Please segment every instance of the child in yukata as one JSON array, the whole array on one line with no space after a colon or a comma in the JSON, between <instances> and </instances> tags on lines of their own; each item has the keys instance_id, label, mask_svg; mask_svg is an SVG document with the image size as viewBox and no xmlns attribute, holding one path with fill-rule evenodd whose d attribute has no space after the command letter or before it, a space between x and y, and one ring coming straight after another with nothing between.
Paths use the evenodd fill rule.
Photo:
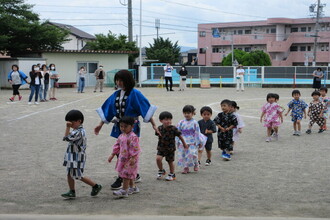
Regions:
<instances>
[{"instance_id":1,"label":"child in yukata","mask_svg":"<svg viewBox=\"0 0 330 220\"><path fill-rule=\"evenodd\" d=\"M116 171L118 171L119 177L123 179L123 188L113 192L114 195L120 197L128 197L128 195L138 193L140 189L136 186L134 181L138 172L139 164L139 156L141 151L139 143L139 139L137 135L133 132L133 128L135 119L129 116L123 116L119 122L120 129L122 133L118 138L115 145L113 146L113 150L111 154L108 159L109 164L115 156L118 155L118 159L116 165Z\"/></svg>"},{"instance_id":2,"label":"child in yukata","mask_svg":"<svg viewBox=\"0 0 330 220\"><path fill-rule=\"evenodd\" d=\"M314 123L317 123L320 127L318 133L322 133L324 131L323 129L324 123L323 112L325 108L325 107L321 101L320 100L320 92L316 91L315 90L312 94L313 99L311 103L309 104L308 115L310 118L308 129L306 132L307 134L311 134L311 129Z\"/></svg>"},{"instance_id":3,"label":"child in yukata","mask_svg":"<svg viewBox=\"0 0 330 220\"><path fill-rule=\"evenodd\" d=\"M193 166L196 173L199 169L198 158L198 150L202 150L205 145L207 138L202 134L201 134L199 126L197 121L193 117L195 114L195 108L191 105L186 105L183 109L183 114L185 119L180 121L177 126L178 130L182 133L183 138L188 146L188 149L185 148L183 143L177 137L178 149L178 166L183 168L182 174L186 174L189 173L189 168Z\"/></svg>"},{"instance_id":4,"label":"child in yukata","mask_svg":"<svg viewBox=\"0 0 330 220\"><path fill-rule=\"evenodd\" d=\"M239 110L239 107L235 101L232 101L231 111L237 119L237 126L233 128L233 149L235 145L239 138L239 134L242 133L243 129L245 126L244 122L242 118L237 111ZM232 155L234 153L232 148L232 151L228 152Z\"/></svg>"},{"instance_id":5,"label":"child in yukata","mask_svg":"<svg viewBox=\"0 0 330 220\"><path fill-rule=\"evenodd\" d=\"M329 90L325 87L321 87L319 91L320 91L321 97L320 95L320 100L325 106L325 108L323 112L323 117L325 121L324 122L323 130L327 130L326 122L329 117L330 107L330 97L327 96L327 91Z\"/></svg>"},{"instance_id":6,"label":"child in yukata","mask_svg":"<svg viewBox=\"0 0 330 220\"><path fill-rule=\"evenodd\" d=\"M271 140L271 130L274 129L274 136L275 140L278 140L278 128L283 122L282 108L275 101L277 96L276 95L272 93L268 93L266 98L267 102L267 103L263 105L262 109L262 113L260 117L260 122L264 122L264 127L268 128L267 129L267 135L266 142L270 142Z\"/></svg>"},{"instance_id":7,"label":"child in yukata","mask_svg":"<svg viewBox=\"0 0 330 220\"><path fill-rule=\"evenodd\" d=\"M84 120L83 114L78 110L72 110L67 113L65 117L66 123L66 127L65 134L62 141L68 141L68 146L65 154L63 166L67 167L67 180L70 190L66 193L62 194L61 196L68 199L72 199L76 197L75 190L75 179L78 179L92 187L91 196L95 196L101 191L102 187L101 185L97 184L87 177L83 176L85 166L86 158L86 149L87 145L86 132L82 125ZM70 128L73 130L70 133Z\"/></svg>"},{"instance_id":8,"label":"child in yukata","mask_svg":"<svg viewBox=\"0 0 330 220\"><path fill-rule=\"evenodd\" d=\"M223 160L227 161L231 160L231 157L230 152L233 151L233 130L238 124L237 119L234 114L230 111L231 109L232 102L230 100L226 99L221 102L221 106L222 112L217 115L214 120L213 120L218 128L218 134L217 132L218 140L218 145L219 147L222 151L222 156Z\"/></svg>"},{"instance_id":9,"label":"child in yukata","mask_svg":"<svg viewBox=\"0 0 330 220\"><path fill-rule=\"evenodd\" d=\"M306 120L306 109L308 106L304 101L300 99L300 97L301 95L299 90L293 90L292 92L292 96L293 98L287 105L289 109L285 115L286 117L291 110L291 120L293 123L293 128L294 130L293 135L298 136L302 135L301 134L301 121L303 118L303 116Z\"/></svg>"}]
</instances>

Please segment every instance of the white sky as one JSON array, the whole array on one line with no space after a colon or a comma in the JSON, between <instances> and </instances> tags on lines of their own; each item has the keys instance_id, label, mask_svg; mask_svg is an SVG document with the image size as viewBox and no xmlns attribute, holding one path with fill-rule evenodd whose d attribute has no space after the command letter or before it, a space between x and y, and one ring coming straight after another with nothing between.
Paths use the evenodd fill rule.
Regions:
<instances>
[{"instance_id":1,"label":"white sky","mask_svg":"<svg viewBox=\"0 0 330 220\"><path fill-rule=\"evenodd\" d=\"M156 38L155 19L160 19L160 26L159 35L165 38L169 38L173 42L178 41L178 46L197 47L197 24L206 23L265 20L276 17L301 18L310 17L309 6L316 3L316 0L290 0L286 1L280 0L187 0L142 0L142 46L149 46L149 43L153 43L153 38ZM69 24L93 35L100 33L107 34L109 30L116 34L128 34L127 21L127 6L120 5L120 1L127 4L127 0L37 0L27 0L24 2L35 5L33 10L40 15L40 19L48 19L54 22ZM139 33L140 0L132 0L133 16L133 29L134 41ZM324 16L330 16L330 0L321 0L321 3L329 5L324 8Z\"/></svg>"}]
</instances>

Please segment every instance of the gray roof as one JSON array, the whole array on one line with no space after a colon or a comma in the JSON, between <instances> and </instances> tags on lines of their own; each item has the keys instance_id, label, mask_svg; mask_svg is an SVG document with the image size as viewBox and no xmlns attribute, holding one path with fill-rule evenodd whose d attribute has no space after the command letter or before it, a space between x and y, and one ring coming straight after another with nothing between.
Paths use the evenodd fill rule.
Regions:
<instances>
[{"instance_id":1,"label":"gray roof","mask_svg":"<svg viewBox=\"0 0 330 220\"><path fill-rule=\"evenodd\" d=\"M58 27L62 29L68 30L72 35L74 35L79 38L86 39L94 40L96 39L95 36L85 32L71 25L64 24L52 22L47 22L50 24Z\"/></svg>"}]
</instances>

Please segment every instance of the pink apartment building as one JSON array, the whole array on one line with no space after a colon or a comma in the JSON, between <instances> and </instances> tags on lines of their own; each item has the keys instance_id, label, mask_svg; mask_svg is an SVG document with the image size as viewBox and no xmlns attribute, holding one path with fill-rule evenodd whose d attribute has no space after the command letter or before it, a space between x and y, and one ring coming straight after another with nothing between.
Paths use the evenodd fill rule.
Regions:
<instances>
[{"instance_id":1,"label":"pink apartment building","mask_svg":"<svg viewBox=\"0 0 330 220\"><path fill-rule=\"evenodd\" d=\"M248 52L255 50L262 50L268 53L271 59L273 66L303 66L307 60L311 66L313 58L315 23L315 19L309 18L296 19L284 18L271 18L261 21L239 22L200 24L198 24L198 64L210 66L220 65L222 58L232 52L232 44L235 49L239 49ZM330 17L323 17L320 21L320 25L317 39L316 65L324 65L328 66L330 63L330 53L329 49L330 39Z\"/></svg>"}]
</instances>

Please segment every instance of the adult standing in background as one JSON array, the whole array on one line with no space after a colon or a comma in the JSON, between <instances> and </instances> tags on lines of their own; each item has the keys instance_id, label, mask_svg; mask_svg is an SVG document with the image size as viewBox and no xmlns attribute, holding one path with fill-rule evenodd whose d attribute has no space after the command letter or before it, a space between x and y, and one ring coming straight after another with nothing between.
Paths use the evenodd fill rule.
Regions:
<instances>
[{"instance_id":1,"label":"adult standing in background","mask_svg":"<svg viewBox=\"0 0 330 220\"><path fill-rule=\"evenodd\" d=\"M319 90L321 86L321 81L324 75L322 70L319 66L319 68L316 68L318 69L314 71L312 75L313 75L313 87L315 90Z\"/></svg>"},{"instance_id":2,"label":"adult standing in background","mask_svg":"<svg viewBox=\"0 0 330 220\"><path fill-rule=\"evenodd\" d=\"M164 65L164 74L166 87L167 91L175 91L172 88L173 85L172 76L173 67L169 64L171 63L167 63L165 67ZM168 87L168 82L170 82L170 90Z\"/></svg>"},{"instance_id":3,"label":"adult standing in background","mask_svg":"<svg viewBox=\"0 0 330 220\"><path fill-rule=\"evenodd\" d=\"M8 81L12 86L13 91L13 95L9 100L13 102L15 98L16 95L18 95L19 101L23 98L22 97L19 92L19 88L20 86L26 84L24 83L28 83L27 80L28 77L23 73L25 72L19 71L18 65L14 65L16 64L12 65L12 71L8 73Z\"/></svg>"},{"instance_id":4,"label":"adult standing in background","mask_svg":"<svg viewBox=\"0 0 330 220\"><path fill-rule=\"evenodd\" d=\"M47 99L47 95L49 87L50 77L48 68L46 64L43 64L41 68L41 73L43 77L44 87L42 96L44 101L48 101ZM41 98L41 95L40 96Z\"/></svg>"},{"instance_id":5,"label":"adult standing in background","mask_svg":"<svg viewBox=\"0 0 330 220\"><path fill-rule=\"evenodd\" d=\"M237 91L241 90L243 93L244 89L244 74L245 72L242 65L241 64L237 67L236 72L236 91Z\"/></svg>"},{"instance_id":6,"label":"adult standing in background","mask_svg":"<svg viewBox=\"0 0 330 220\"><path fill-rule=\"evenodd\" d=\"M39 67L36 65L32 65L32 69L30 72L30 78L31 80L30 84L30 88L31 92L30 93L28 105L29 104L30 106L33 96L35 97L35 102L34 102L36 105L39 104L38 101L39 91L41 83L42 76Z\"/></svg>"},{"instance_id":7,"label":"adult standing in background","mask_svg":"<svg viewBox=\"0 0 330 220\"><path fill-rule=\"evenodd\" d=\"M57 73L55 64L50 64L49 67L50 71L49 75L50 73L50 100L55 100L53 101L58 100L55 97L56 88L58 87L58 83L59 77L58 73Z\"/></svg>"},{"instance_id":8,"label":"adult standing in background","mask_svg":"<svg viewBox=\"0 0 330 220\"><path fill-rule=\"evenodd\" d=\"M79 71L78 73L79 77L78 88L78 93L83 93L83 90L85 86L85 79L86 71L84 66L82 66Z\"/></svg>"},{"instance_id":9,"label":"adult standing in background","mask_svg":"<svg viewBox=\"0 0 330 220\"><path fill-rule=\"evenodd\" d=\"M96 84L94 90L95 93L98 88L99 86L100 88L100 92L103 92L103 87L105 76L105 70L104 72L103 67L101 64L98 69L94 72L96 79Z\"/></svg>"},{"instance_id":10,"label":"adult standing in background","mask_svg":"<svg viewBox=\"0 0 330 220\"><path fill-rule=\"evenodd\" d=\"M180 87L179 91L184 91L185 88L186 90L186 80L188 73L185 66L182 66L180 72L179 70L180 80Z\"/></svg>"}]
</instances>

